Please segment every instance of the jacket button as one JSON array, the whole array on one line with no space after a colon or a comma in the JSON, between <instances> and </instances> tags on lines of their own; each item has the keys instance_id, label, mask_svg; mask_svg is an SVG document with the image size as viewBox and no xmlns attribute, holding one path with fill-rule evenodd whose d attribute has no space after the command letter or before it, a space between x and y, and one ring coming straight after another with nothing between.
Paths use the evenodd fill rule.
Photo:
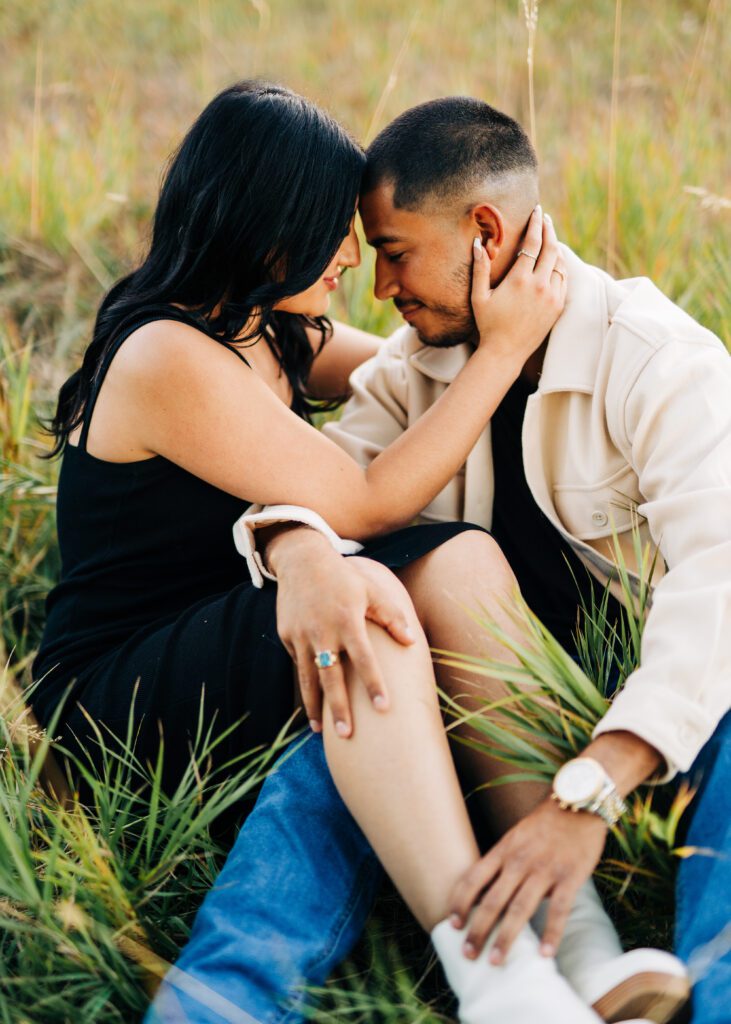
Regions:
<instances>
[{"instance_id":1,"label":"jacket button","mask_svg":"<svg viewBox=\"0 0 731 1024\"><path fill-rule=\"evenodd\" d=\"M608 518L607 514L600 510L595 510L592 514L591 518L593 523L597 526L604 526L608 523Z\"/></svg>"},{"instance_id":2,"label":"jacket button","mask_svg":"<svg viewBox=\"0 0 731 1024\"><path fill-rule=\"evenodd\" d=\"M690 745L697 741L698 737L696 729L691 725L687 723L679 727L678 734L681 741L682 742Z\"/></svg>"}]
</instances>

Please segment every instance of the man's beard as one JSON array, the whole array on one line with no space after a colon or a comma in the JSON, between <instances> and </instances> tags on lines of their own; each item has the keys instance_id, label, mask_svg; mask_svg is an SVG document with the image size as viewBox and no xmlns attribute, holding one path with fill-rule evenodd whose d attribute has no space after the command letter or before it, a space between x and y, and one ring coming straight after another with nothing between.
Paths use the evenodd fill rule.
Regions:
<instances>
[{"instance_id":1,"label":"man's beard","mask_svg":"<svg viewBox=\"0 0 731 1024\"><path fill-rule=\"evenodd\" d=\"M429 306L430 311L439 314L442 321L438 333L427 334L415 327L419 340L426 346L443 348L454 347L467 343L473 346L477 344L478 336L477 328L472 312L450 310L445 307L439 307Z\"/></svg>"},{"instance_id":2,"label":"man's beard","mask_svg":"<svg viewBox=\"0 0 731 1024\"><path fill-rule=\"evenodd\" d=\"M470 301L471 279L471 263L465 263L453 272L450 283L456 295L464 295L465 299L462 305L449 306L428 304L429 312L439 317L440 323L437 333L424 334L417 326L415 329L422 344L432 347L454 347L466 343L476 345L478 338L478 332Z\"/></svg>"}]
</instances>

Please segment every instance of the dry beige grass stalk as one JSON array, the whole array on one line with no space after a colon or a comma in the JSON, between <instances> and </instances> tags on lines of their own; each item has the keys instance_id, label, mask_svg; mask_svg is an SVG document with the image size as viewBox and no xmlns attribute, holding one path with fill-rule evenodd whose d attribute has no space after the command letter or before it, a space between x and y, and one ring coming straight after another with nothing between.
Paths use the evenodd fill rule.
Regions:
<instances>
[{"instance_id":1,"label":"dry beige grass stalk","mask_svg":"<svg viewBox=\"0 0 731 1024\"><path fill-rule=\"evenodd\" d=\"M537 150L537 142L534 79L534 60L535 40L537 31L538 19L539 0L522 0L523 13L528 36L527 57L529 101L529 124L530 136L533 146Z\"/></svg>"},{"instance_id":2,"label":"dry beige grass stalk","mask_svg":"<svg viewBox=\"0 0 731 1024\"><path fill-rule=\"evenodd\" d=\"M609 169L607 199L607 253L606 266L609 273L615 273L617 269L617 145L621 36L622 14L622 0L616 0L615 12L611 100L609 143Z\"/></svg>"}]
</instances>

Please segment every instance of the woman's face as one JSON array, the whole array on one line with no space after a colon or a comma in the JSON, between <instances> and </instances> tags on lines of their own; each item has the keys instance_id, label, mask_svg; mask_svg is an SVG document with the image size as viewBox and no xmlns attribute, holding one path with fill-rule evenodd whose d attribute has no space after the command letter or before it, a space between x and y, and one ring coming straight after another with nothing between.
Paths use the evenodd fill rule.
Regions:
<instances>
[{"instance_id":1,"label":"woman's face","mask_svg":"<svg viewBox=\"0 0 731 1024\"><path fill-rule=\"evenodd\" d=\"M353 216L348 233L343 240L337 253L318 281L306 290L294 296L290 296L275 305L275 309L295 314L300 314L316 317L325 315L329 309L331 293L337 289L342 271L348 267L356 267L361 263L359 243L355 231L355 220Z\"/></svg>"}]
</instances>

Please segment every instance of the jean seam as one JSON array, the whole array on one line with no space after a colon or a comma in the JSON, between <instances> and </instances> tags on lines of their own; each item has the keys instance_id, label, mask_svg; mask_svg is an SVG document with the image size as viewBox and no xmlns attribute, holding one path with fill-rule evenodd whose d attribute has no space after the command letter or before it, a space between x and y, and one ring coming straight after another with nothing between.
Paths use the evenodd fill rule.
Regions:
<instances>
[{"instance_id":1,"label":"jean seam","mask_svg":"<svg viewBox=\"0 0 731 1024\"><path fill-rule=\"evenodd\" d=\"M305 966L305 976L311 975L313 969L329 957L337 945L345 927L351 917L360 896L362 885L368 874L379 863L373 851L368 851L358 866L351 892L335 925L330 931L329 943L320 951L315 959ZM267 1019L266 1024L284 1024L292 1012L299 1012L297 1007L285 1006L275 1010ZM301 1000L303 993L298 993Z\"/></svg>"}]
</instances>

